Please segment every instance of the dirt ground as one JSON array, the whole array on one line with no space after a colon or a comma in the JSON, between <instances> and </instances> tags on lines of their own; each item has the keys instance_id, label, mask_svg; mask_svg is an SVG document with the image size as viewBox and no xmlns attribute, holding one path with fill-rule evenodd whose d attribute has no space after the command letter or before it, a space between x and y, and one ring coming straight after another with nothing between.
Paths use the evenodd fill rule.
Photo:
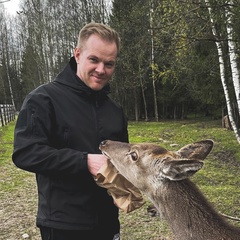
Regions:
<instances>
[{"instance_id":1,"label":"dirt ground","mask_svg":"<svg viewBox=\"0 0 240 240\"><path fill-rule=\"evenodd\" d=\"M37 201L36 187L35 180L33 175L27 174L21 185L17 187L17 191L13 191L1 193L0 214L1 218L0 240L19 240L24 239L39 240L40 236L38 230L35 225L35 217L36 213Z\"/></svg>"}]
</instances>

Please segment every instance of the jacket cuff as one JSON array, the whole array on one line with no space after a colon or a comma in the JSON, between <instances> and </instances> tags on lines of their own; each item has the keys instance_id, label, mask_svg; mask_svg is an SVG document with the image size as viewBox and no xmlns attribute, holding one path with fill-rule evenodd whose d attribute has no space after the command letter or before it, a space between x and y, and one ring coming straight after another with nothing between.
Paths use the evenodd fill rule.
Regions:
<instances>
[{"instance_id":1,"label":"jacket cuff","mask_svg":"<svg viewBox=\"0 0 240 240\"><path fill-rule=\"evenodd\" d=\"M88 170L88 160L87 162L88 158L88 152L83 152L82 155L82 168L86 170Z\"/></svg>"}]
</instances>

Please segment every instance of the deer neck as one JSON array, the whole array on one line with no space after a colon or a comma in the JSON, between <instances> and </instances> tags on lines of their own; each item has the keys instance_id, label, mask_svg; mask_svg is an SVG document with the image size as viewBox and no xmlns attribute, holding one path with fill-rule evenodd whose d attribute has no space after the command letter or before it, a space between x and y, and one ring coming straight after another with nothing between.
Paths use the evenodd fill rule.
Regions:
<instances>
[{"instance_id":1,"label":"deer neck","mask_svg":"<svg viewBox=\"0 0 240 240\"><path fill-rule=\"evenodd\" d=\"M222 218L219 215L211 206L203 195L197 188L190 180L186 179L181 181L169 181L167 180L151 194L149 194L149 197L155 205L160 213L168 223L173 232L178 240L191 240L195 239L202 240L207 240L226 239L224 238L215 238L220 236L221 233L217 232L219 228L221 229L226 224ZM231 229L228 231L232 231Z\"/></svg>"}]
</instances>

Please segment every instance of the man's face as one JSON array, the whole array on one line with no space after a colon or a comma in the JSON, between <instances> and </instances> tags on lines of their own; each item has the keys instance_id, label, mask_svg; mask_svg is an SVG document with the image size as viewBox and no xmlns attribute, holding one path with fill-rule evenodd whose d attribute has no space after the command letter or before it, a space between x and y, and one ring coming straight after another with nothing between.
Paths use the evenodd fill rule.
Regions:
<instances>
[{"instance_id":1,"label":"man's face","mask_svg":"<svg viewBox=\"0 0 240 240\"><path fill-rule=\"evenodd\" d=\"M77 48L74 51L74 56L77 63L77 76L88 86L92 89L96 91L100 90L108 83L112 76L114 72L117 55L117 47L115 42L108 42L103 40L95 35L91 35L84 45L83 49Z\"/></svg>"}]
</instances>

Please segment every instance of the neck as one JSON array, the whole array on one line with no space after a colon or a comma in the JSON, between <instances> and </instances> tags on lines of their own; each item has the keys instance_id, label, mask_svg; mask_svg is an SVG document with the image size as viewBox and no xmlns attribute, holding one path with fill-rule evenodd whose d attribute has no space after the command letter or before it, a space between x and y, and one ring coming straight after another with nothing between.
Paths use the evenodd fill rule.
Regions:
<instances>
[{"instance_id":1,"label":"neck","mask_svg":"<svg viewBox=\"0 0 240 240\"><path fill-rule=\"evenodd\" d=\"M203 195L190 180L186 179L186 180L175 182L166 180L156 191L156 192L149 197L153 202L162 216L166 219L177 240L191 240L195 239L202 240L231 239L238 239L230 237L233 227L229 226L217 212L211 206ZM222 237L225 233L226 238Z\"/></svg>"}]
</instances>

